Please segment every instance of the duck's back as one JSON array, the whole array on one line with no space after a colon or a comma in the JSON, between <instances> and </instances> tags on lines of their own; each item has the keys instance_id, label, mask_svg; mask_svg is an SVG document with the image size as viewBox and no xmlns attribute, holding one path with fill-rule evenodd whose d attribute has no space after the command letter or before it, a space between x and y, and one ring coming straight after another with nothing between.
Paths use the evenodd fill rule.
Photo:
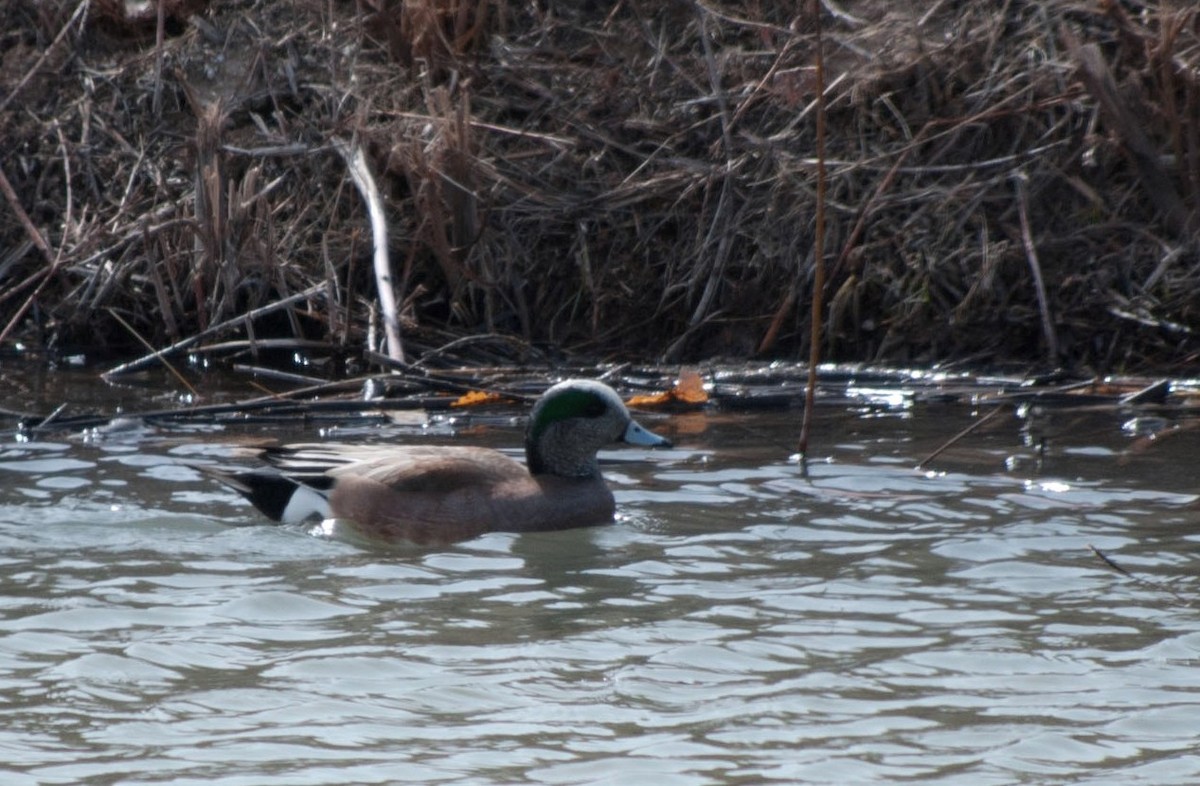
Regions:
<instances>
[{"instance_id":1,"label":"duck's back","mask_svg":"<svg viewBox=\"0 0 1200 786\"><path fill-rule=\"evenodd\" d=\"M459 488L489 486L530 478L523 464L497 451L485 448L446 446L411 446L333 469L328 473L341 484L353 477L365 478L383 485L397 492L451 493Z\"/></svg>"}]
</instances>

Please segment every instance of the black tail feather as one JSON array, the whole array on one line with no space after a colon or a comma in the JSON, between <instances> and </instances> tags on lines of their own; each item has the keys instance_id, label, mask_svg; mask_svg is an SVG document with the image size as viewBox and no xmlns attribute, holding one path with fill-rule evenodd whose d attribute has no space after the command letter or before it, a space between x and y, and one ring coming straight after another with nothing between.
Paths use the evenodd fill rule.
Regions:
<instances>
[{"instance_id":1,"label":"black tail feather","mask_svg":"<svg viewBox=\"0 0 1200 786\"><path fill-rule=\"evenodd\" d=\"M322 492L331 486L331 478L306 478L304 483L273 470L238 469L234 470L204 465L194 467L199 471L236 491L247 499L256 508L273 521L282 522L296 494L306 489L312 494L323 496ZM304 514L289 516L288 520L305 518ZM314 509L310 513L316 516L320 511Z\"/></svg>"}]
</instances>

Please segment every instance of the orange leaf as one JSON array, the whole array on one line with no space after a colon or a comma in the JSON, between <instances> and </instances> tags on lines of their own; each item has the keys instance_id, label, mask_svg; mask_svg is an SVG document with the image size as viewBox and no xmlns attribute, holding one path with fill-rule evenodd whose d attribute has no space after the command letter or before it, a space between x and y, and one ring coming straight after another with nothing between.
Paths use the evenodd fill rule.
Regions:
<instances>
[{"instance_id":1,"label":"orange leaf","mask_svg":"<svg viewBox=\"0 0 1200 786\"><path fill-rule=\"evenodd\" d=\"M702 379L698 373L691 369L684 369L671 393L678 402L689 404L698 405L708 402L708 395L704 388Z\"/></svg>"},{"instance_id":2,"label":"orange leaf","mask_svg":"<svg viewBox=\"0 0 1200 786\"><path fill-rule=\"evenodd\" d=\"M652 394L646 394L634 396L627 400L628 405L636 407L652 407L665 405L672 401L671 391L664 391L664 392Z\"/></svg>"},{"instance_id":3,"label":"orange leaf","mask_svg":"<svg viewBox=\"0 0 1200 786\"><path fill-rule=\"evenodd\" d=\"M450 404L451 407L466 407L501 401L503 398L500 394L480 391L471 391L464 394Z\"/></svg>"},{"instance_id":4,"label":"orange leaf","mask_svg":"<svg viewBox=\"0 0 1200 786\"><path fill-rule=\"evenodd\" d=\"M708 401L708 395L704 389L703 382L699 374L693 370L684 369L676 383L670 390L659 393L640 395L630 398L627 403L631 406L640 407L658 407L678 405L685 409L697 408Z\"/></svg>"}]
</instances>

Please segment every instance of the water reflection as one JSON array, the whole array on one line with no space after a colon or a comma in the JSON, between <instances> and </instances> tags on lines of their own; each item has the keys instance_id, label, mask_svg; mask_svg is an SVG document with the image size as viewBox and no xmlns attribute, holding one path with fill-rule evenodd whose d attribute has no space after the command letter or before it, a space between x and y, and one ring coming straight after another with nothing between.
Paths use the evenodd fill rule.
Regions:
<instances>
[{"instance_id":1,"label":"water reflection","mask_svg":"<svg viewBox=\"0 0 1200 786\"><path fill-rule=\"evenodd\" d=\"M221 435L150 431L122 440L11 443L0 447L0 773L4 783L365 783L397 781L502 783L751 782L1193 782L1200 774L1192 736L1200 689L1194 666L1200 644L1192 565L1197 522L1190 471L1178 466L1196 447L1190 436L1131 461L1120 421L1089 420L1086 440L1052 446L1038 473L1005 471L1007 459L1025 450L1014 423L948 453L925 472L911 469L971 414L906 407L902 413L829 412L813 441L828 448L806 479L787 458L793 421L774 413L689 420L674 452L611 465L622 517L613 527L529 535L495 534L442 550L369 550L295 529L263 526L238 498L198 478L182 461L222 453ZM515 430L470 437L510 445ZM1133 574L1113 570L1093 547Z\"/></svg>"}]
</instances>

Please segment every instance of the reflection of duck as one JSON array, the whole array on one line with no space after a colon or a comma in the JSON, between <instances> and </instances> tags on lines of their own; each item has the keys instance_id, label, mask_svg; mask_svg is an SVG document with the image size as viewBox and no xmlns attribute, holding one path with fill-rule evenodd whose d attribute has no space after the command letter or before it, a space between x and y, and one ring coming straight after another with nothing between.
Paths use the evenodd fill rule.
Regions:
<instances>
[{"instance_id":1,"label":"reflection of duck","mask_svg":"<svg viewBox=\"0 0 1200 786\"><path fill-rule=\"evenodd\" d=\"M643 446L670 446L670 442L638 425L612 388L592 380L567 380L548 389L536 403L530 415L525 442L527 466L490 448L453 446L403 446L385 449L303 445L268 449L261 454L271 468L235 470L201 467L202 471L238 491L267 516L277 521L296 522L314 515L347 522L358 535L374 540L438 544L471 538L490 531L557 530L610 522L614 512L614 497L602 478L596 454L601 447L615 440Z\"/></svg>"}]
</instances>

